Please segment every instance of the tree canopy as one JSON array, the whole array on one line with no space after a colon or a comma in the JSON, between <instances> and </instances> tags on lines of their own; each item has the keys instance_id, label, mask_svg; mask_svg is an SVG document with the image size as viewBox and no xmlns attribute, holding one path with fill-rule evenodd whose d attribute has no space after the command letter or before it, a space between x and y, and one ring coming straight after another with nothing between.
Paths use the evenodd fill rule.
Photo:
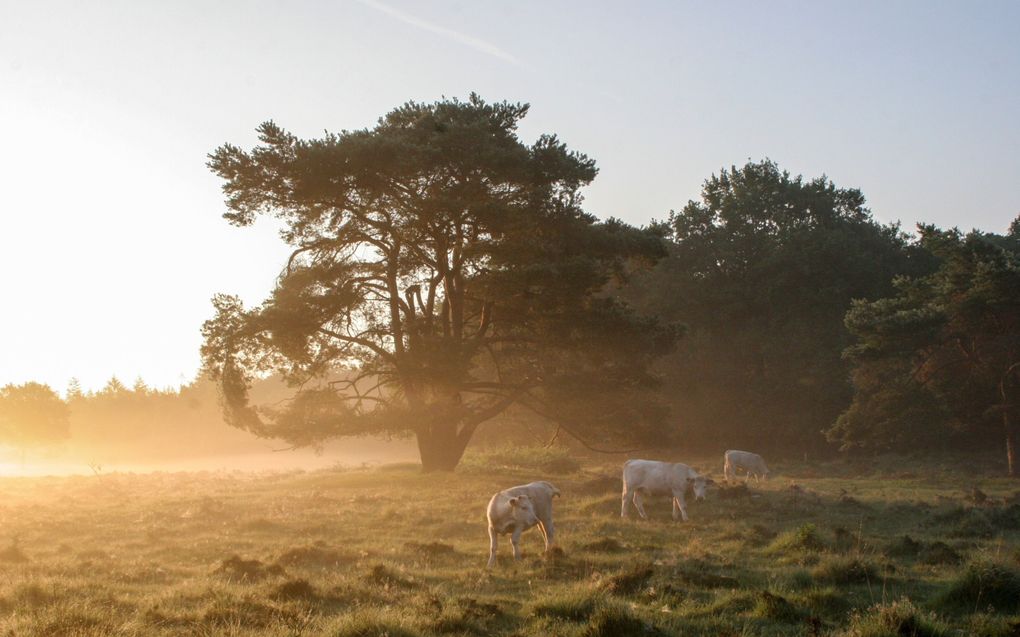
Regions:
<instances>
[{"instance_id":1,"label":"tree canopy","mask_svg":"<svg viewBox=\"0 0 1020 637\"><path fill-rule=\"evenodd\" d=\"M688 442L805 450L825 448L822 430L829 426L851 398L847 367L840 355L851 339L841 321L853 298L876 298L890 293L893 275L925 267L896 226L875 223L859 189L840 188L824 176L809 180L780 169L774 162L766 160L720 171L704 182L700 200L691 201L680 211L671 214L663 226L673 240L671 254L642 283L634 301L644 310L685 324L690 328L679 352L666 366L674 405Z\"/></svg>"},{"instance_id":2,"label":"tree canopy","mask_svg":"<svg viewBox=\"0 0 1020 637\"><path fill-rule=\"evenodd\" d=\"M27 447L50 443L67 437L69 433L69 410L66 404L49 386L34 382L29 382L21 385L8 384L0 389L0 443L23 449Z\"/></svg>"},{"instance_id":3,"label":"tree canopy","mask_svg":"<svg viewBox=\"0 0 1020 637\"><path fill-rule=\"evenodd\" d=\"M227 421L259 435L310 445L329 438L373 434L415 435L425 470L454 468L477 427L514 404L551 419L582 441L649 440L665 435L665 410L651 390L657 384L649 365L674 344L675 329L639 314L612 293L637 265L653 263L665 253L660 235L612 220L600 221L583 211L580 189L596 177L595 163L549 134L526 146L515 131L528 105L485 102L473 94L470 99L406 104L383 116L375 127L302 141L270 121L259 128L260 145L249 152L228 144L211 154L209 165L225 182L228 222L243 227L265 214L283 221L282 238L294 249L270 298L256 308L246 309L235 296L215 297L216 315L203 326L205 367L221 384ZM282 407L255 407L247 398L253 378L280 372L298 389L294 399Z\"/></svg>"},{"instance_id":4,"label":"tree canopy","mask_svg":"<svg viewBox=\"0 0 1020 637\"><path fill-rule=\"evenodd\" d=\"M845 322L858 341L846 351L854 366L853 379L856 390L852 402L828 434L845 448L897 449L907 446L934 446L937 441L958 447L1004 435L1010 475L1017 475L1016 445L1020 424L1020 219L1016 220L1006 237L975 232L968 234L921 225L919 244L939 261L938 269L927 276L896 279L894 295L872 302L856 301Z\"/></svg>"}]
</instances>

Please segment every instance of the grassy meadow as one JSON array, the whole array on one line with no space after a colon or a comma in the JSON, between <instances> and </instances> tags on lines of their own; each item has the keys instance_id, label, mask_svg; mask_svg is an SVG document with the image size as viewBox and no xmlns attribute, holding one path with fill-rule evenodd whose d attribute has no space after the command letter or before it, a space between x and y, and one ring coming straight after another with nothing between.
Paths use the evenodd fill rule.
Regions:
<instances>
[{"instance_id":1,"label":"grassy meadow","mask_svg":"<svg viewBox=\"0 0 1020 637\"><path fill-rule=\"evenodd\" d=\"M689 503L690 523L673 523L666 497L647 501L650 520L620 519L620 459L576 461L564 451L522 450L470 454L455 475L422 475L414 465L276 473L168 473L0 479L0 636L154 635L261 636L575 635L579 636L728 635L1020 635L1020 485L976 461L926 465L912 462L776 463L768 484L715 488L707 501ZM554 506L560 550L543 557L540 533L532 529L523 538L524 559L515 564L504 535L496 569L485 570L488 546L484 509L493 491L536 479L548 479L563 491ZM720 458L685 459L697 467L722 472Z\"/></svg>"}]
</instances>

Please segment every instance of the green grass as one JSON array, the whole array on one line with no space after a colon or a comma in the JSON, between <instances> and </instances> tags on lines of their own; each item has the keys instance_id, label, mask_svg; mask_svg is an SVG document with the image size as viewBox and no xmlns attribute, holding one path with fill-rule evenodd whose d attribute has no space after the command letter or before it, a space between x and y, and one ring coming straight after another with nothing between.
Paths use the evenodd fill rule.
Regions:
<instances>
[{"instance_id":1,"label":"green grass","mask_svg":"<svg viewBox=\"0 0 1020 637\"><path fill-rule=\"evenodd\" d=\"M287 637L294 636L585 635L853 635L862 637L892 635L1015 635L1020 628L1020 515L1014 480L972 474L963 463L918 464L773 463L778 477L758 487L711 492L707 501L689 503L689 523L673 523L667 498L648 499L649 520L619 519L619 460L577 458L562 450L508 449L470 456L453 475L423 475L410 464L373 469L255 474L221 472L0 480L0 635L37 636L163 635ZM524 560L513 562L508 538L502 537L497 568L487 570L486 503L495 490L537 479L550 479L564 494L554 504L560 551L543 557L540 533L531 530L523 538ZM969 489L978 484L989 500L979 505L968 500ZM694 467L709 468L719 459L687 459Z\"/></svg>"}]
</instances>

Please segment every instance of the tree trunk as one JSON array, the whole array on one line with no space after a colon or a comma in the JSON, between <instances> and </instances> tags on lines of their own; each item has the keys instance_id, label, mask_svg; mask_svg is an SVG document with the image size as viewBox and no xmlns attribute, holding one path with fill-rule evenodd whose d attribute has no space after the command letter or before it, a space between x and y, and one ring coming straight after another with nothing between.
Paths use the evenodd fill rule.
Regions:
<instances>
[{"instance_id":1,"label":"tree trunk","mask_svg":"<svg viewBox=\"0 0 1020 637\"><path fill-rule=\"evenodd\" d=\"M441 471L453 471L459 463L466 448L469 438L458 434L458 427L456 423L444 423L423 427L416 435L423 471L427 473Z\"/></svg>"}]
</instances>

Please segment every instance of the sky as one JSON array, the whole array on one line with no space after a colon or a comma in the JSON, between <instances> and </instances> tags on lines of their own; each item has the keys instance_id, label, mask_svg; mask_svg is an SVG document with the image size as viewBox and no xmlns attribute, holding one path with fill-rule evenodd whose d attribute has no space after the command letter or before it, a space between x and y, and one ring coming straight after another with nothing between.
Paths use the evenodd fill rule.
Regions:
<instances>
[{"instance_id":1,"label":"sky","mask_svg":"<svg viewBox=\"0 0 1020 637\"><path fill-rule=\"evenodd\" d=\"M484 99L529 102L533 109L519 130L526 142L547 131L597 160L601 173L585 194L589 212L642 225L699 196L701 182L722 168L768 157L794 174L827 175L839 186L861 188L877 220L1004 232L1020 209L1020 1L788 2L619 2L522 0L514 3L380 0L282 1L0 1L0 121L6 122L0 153L0 385L38 380L62 392L73 376L87 389L99 389L113 374L130 385L138 377L154 387L175 387L196 378L201 323L213 313L209 300L217 291L237 294L253 305L266 297L288 252L269 221L241 230L226 224L219 180L205 167L206 155L224 142L251 148L258 123L271 119L301 137L366 127L407 100L428 101L478 92Z\"/></svg>"}]
</instances>

